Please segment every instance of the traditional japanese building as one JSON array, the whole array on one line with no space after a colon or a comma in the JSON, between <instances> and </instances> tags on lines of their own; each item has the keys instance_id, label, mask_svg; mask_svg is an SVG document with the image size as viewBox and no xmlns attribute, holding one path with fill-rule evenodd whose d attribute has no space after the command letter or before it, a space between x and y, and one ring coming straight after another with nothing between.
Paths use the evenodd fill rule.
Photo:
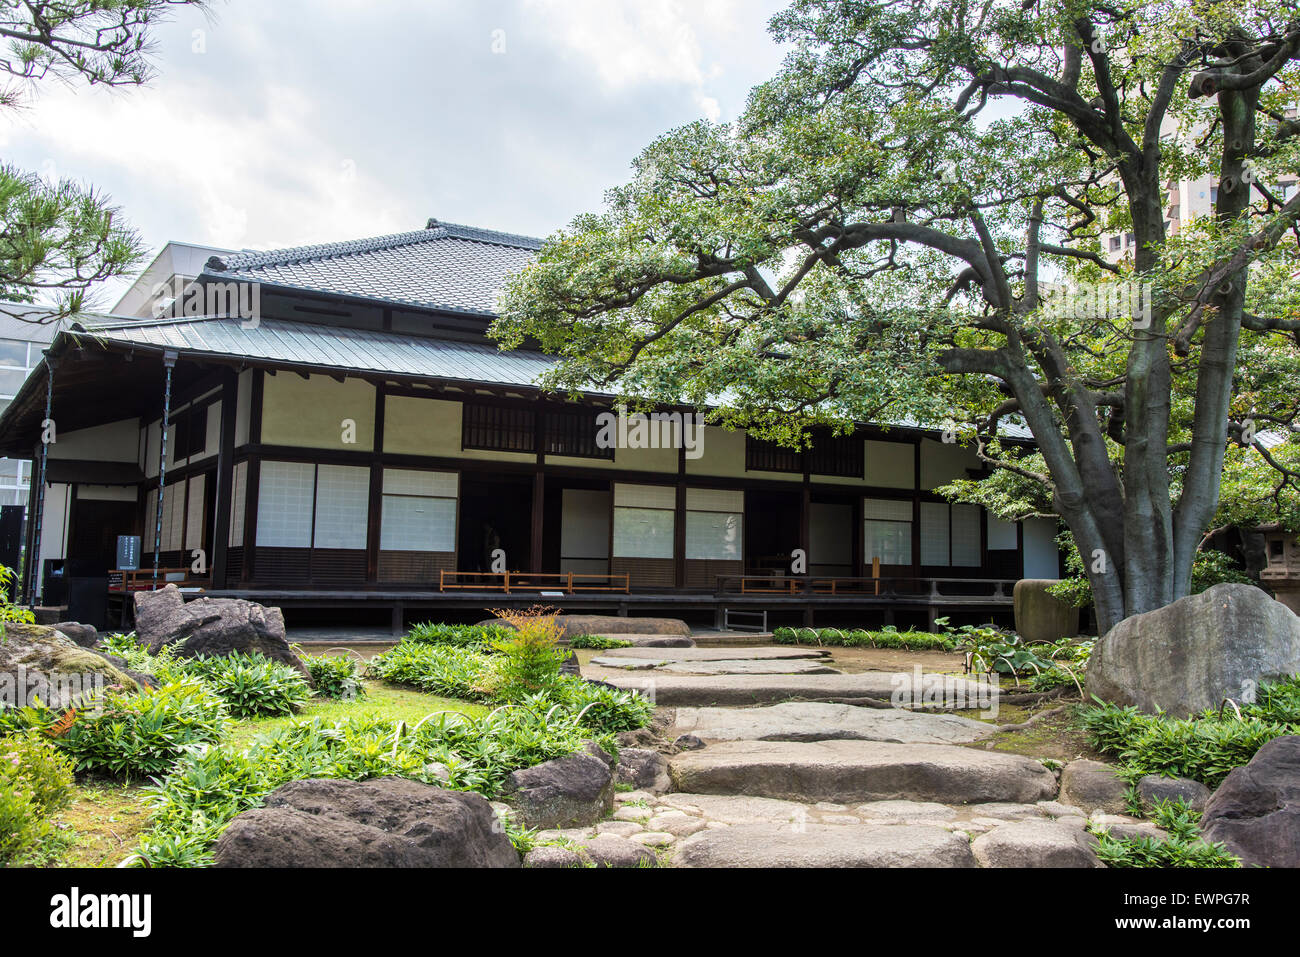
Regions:
<instances>
[{"instance_id":1,"label":"traditional japanese building","mask_svg":"<svg viewBox=\"0 0 1300 957\"><path fill-rule=\"evenodd\" d=\"M852 436L816 435L811 451L792 451L716 427L703 428L698 447L607 447L597 439L611 397L591 394L575 404L541 392L534 383L553 360L535 351L502 352L485 334L498 288L540 248L535 239L432 221L423 230L353 242L212 257L163 318L89 317L60 332L0 419L0 455L34 459L28 556L37 556L26 592L38 599L55 572L87 583L94 603L166 580L295 609L361 607L409 620L540 600L572 610L712 615L767 611L785 621L922 623L938 614L984 619L1008 616L1014 580L1058 576L1059 560L1052 521L1000 522L975 505L950 504L932 490L954 478L984 474L975 453L924 429L863 424ZM119 571L116 548L119 535L141 537L140 571Z\"/></svg>"}]
</instances>

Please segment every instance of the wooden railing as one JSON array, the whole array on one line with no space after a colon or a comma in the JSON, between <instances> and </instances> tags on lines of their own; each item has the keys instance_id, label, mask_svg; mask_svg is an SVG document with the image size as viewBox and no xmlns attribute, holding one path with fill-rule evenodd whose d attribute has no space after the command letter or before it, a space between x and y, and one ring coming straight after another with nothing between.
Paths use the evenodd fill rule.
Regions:
<instances>
[{"instance_id":1,"label":"wooden railing","mask_svg":"<svg viewBox=\"0 0 1300 957\"><path fill-rule=\"evenodd\" d=\"M206 588L210 586L210 578L195 576L189 568L162 568L158 569L156 582L153 568L128 570L116 569L108 573L110 593L124 593L153 590L169 584L175 584L180 588Z\"/></svg>"},{"instance_id":2,"label":"wooden railing","mask_svg":"<svg viewBox=\"0 0 1300 957\"><path fill-rule=\"evenodd\" d=\"M570 594L586 592L630 593L630 574L539 573L513 572L492 573L451 571L441 570L439 580L439 591L457 590L498 591L508 594L524 592L562 591Z\"/></svg>"},{"instance_id":3,"label":"wooden railing","mask_svg":"<svg viewBox=\"0 0 1300 957\"><path fill-rule=\"evenodd\" d=\"M750 596L799 597L821 596L846 597L917 598L935 602L959 602L966 598L1010 602L1015 583L1013 579L891 577L874 576L863 577L785 576L741 575L716 577L716 593L720 596L734 594Z\"/></svg>"}]
</instances>

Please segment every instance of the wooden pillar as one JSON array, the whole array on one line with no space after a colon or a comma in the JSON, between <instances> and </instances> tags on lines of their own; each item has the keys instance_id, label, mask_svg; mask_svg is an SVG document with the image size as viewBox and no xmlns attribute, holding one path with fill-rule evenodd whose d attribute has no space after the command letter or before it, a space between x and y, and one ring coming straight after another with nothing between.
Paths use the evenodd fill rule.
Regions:
<instances>
[{"instance_id":1,"label":"wooden pillar","mask_svg":"<svg viewBox=\"0 0 1300 957\"><path fill-rule=\"evenodd\" d=\"M228 552L230 532L235 440L235 428L237 413L238 377L233 369L224 370L222 378L221 414L215 488L215 514L213 530L211 573L212 588L226 588Z\"/></svg>"},{"instance_id":2,"label":"wooden pillar","mask_svg":"<svg viewBox=\"0 0 1300 957\"><path fill-rule=\"evenodd\" d=\"M534 473L532 503L529 569L535 574L543 571L544 560L543 537L545 502L545 474L540 468Z\"/></svg>"},{"instance_id":3,"label":"wooden pillar","mask_svg":"<svg viewBox=\"0 0 1300 957\"><path fill-rule=\"evenodd\" d=\"M920 504L921 462L921 438L916 438L914 449L914 477L912 523L912 555L911 572L914 578L919 578L920 566L921 533Z\"/></svg>"},{"instance_id":4,"label":"wooden pillar","mask_svg":"<svg viewBox=\"0 0 1300 957\"><path fill-rule=\"evenodd\" d=\"M800 507L799 540L798 547L804 550L808 565L807 574L811 575L811 568L812 558L810 544L811 498L810 475L805 471L801 492Z\"/></svg>"},{"instance_id":5,"label":"wooden pillar","mask_svg":"<svg viewBox=\"0 0 1300 957\"><path fill-rule=\"evenodd\" d=\"M381 542L383 491L383 469L382 458L384 443L384 425L386 409L386 391L383 382L375 385L376 395L373 429L373 452L370 472L367 527L367 560L366 583L377 583L379 572L378 565Z\"/></svg>"},{"instance_id":6,"label":"wooden pillar","mask_svg":"<svg viewBox=\"0 0 1300 957\"><path fill-rule=\"evenodd\" d=\"M258 503L260 484L260 455L253 455L248 459L247 468L245 510L245 533L243 543L244 560L242 564L242 582L247 583L255 581L256 571L256 538ZM264 370L253 370L252 377L249 424L249 444L255 446L260 445L261 440L262 410L264 395Z\"/></svg>"},{"instance_id":7,"label":"wooden pillar","mask_svg":"<svg viewBox=\"0 0 1300 957\"><path fill-rule=\"evenodd\" d=\"M863 496L860 489L854 499L851 510L852 518L852 577L864 577L864 529Z\"/></svg>"},{"instance_id":8,"label":"wooden pillar","mask_svg":"<svg viewBox=\"0 0 1300 957\"><path fill-rule=\"evenodd\" d=\"M165 372L164 401L163 414L160 425L158 496L154 517L154 551L152 585L155 590L159 587L160 558L162 546L161 539L161 529L166 489L167 434L170 424L173 372L177 359L177 354L170 350L166 350L163 357ZM182 555L184 545L182 532Z\"/></svg>"},{"instance_id":9,"label":"wooden pillar","mask_svg":"<svg viewBox=\"0 0 1300 957\"><path fill-rule=\"evenodd\" d=\"M686 588L686 523L687 511L686 466L685 446L684 441L678 451L678 474L675 501L674 528L674 576L675 586L680 589Z\"/></svg>"}]
</instances>

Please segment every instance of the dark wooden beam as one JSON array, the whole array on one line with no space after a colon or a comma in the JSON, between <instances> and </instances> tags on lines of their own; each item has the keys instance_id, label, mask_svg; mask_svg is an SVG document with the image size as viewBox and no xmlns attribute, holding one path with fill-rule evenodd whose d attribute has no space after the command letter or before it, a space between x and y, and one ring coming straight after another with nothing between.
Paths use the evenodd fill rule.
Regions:
<instances>
[{"instance_id":1,"label":"dark wooden beam","mask_svg":"<svg viewBox=\"0 0 1300 957\"><path fill-rule=\"evenodd\" d=\"M221 413L215 487L215 515L213 529L211 574L213 588L226 587L228 552L230 532L235 442L235 429L237 417L238 375L232 368L223 373L221 401Z\"/></svg>"},{"instance_id":2,"label":"dark wooden beam","mask_svg":"<svg viewBox=\"0 0 1300 957\"><path fill-rule=\"evenodd\" d=\"M378 567L382 528L383 484L383 465L382 452L385 440L384 428L387 388L381 383L376 385L376 394L373 433L373 449L370 470L367 524L367 536L366 579L368 583L378 582Z\"/></svg>"}]
</instances>

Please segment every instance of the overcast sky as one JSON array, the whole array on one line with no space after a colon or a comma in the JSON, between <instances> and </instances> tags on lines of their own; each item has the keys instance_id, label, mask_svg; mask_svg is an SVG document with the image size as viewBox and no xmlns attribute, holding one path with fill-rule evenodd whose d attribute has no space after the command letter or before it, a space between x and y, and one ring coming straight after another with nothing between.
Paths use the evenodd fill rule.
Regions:
<instances>
[{"instance_id":1,"label":"overcast sky","mask_svg":"<svg viewBox=\"0 0 1300 957\"><path fill-rule=\"evenodd\" d=\"M653 137L697 118L734 119L750 87L776 72L782 53L766 32L767 20L785 4L766 0L216 0L211 18L185 9L155 32L158 75L149 87L117 90L41 86L24 110L0 118L0 157L29 170L89 182L109 193L154 251L169 240L258 249L343 240L419 228L430 218L541 236L600 206L603 190L626 180L629 162Z\"/></svg>"}]
</instances>

